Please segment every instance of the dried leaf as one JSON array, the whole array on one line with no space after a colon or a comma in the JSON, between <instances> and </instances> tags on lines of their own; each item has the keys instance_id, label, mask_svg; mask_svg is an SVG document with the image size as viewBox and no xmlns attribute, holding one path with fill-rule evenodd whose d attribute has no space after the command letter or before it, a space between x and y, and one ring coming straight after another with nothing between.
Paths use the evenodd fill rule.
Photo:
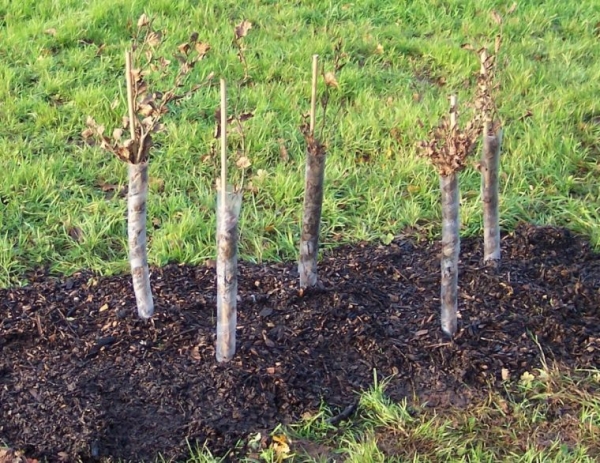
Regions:
<instances>
[{"instance_id":1,"label":"dried leaf","mask_svg":"<svg viewBox=\"0 0 600 463\"><path fill-rule=\"evenodd\" d=\"M177 48L179 51L180 52L186 55L189 53L190 49L191 48L189 43L181 43Z\"/></svg>"},{"instance_id":2,"label":"dried leaf","mask_svg":"<svg viewBox=\"0 0 600 463\"><path fill-rule=\"evenodd\" d=\"M501 16L496 10L492 10L491 14L494 21L499 25L501 25L503 21Z\"/></svg>"},{"instance_id":3,"label":"dried leaf","mask_svg":"<svg viewBox=\"0 0 600 463\"><path fill-rule=\"evenodd\" d=\"M511 6L506 12L507 15L509 15L513 13L517 8L517 2L514 2Z\"/></svg>"},{"instance_id":4,"label":"dried leaf","mask_svg":"<svg viewBox=\"0 0 600 463\"><path fill-rule=\"evenodd\" d=\"M326 85L331 87L338 88L339 86L334 73L332 72L327 72L324 77Z\"/></svg>"},{"instance_id":5,"label":"dried leaf","mask_svg":"<svg viewBox=\"0 0 600 463\"><path fill-rule=\"evenodd\" d=\"M248 32L252 27L252 23L246 20L243 20L242 22L235 26L235 32L236 40L238 40L246 36Z\"/></svg>"},{"instance_id":6,"label":"dried leaf","mask_svg":"<svg viewBox=\"0 0 600 463\"><path fill-rule=\"evenodd\" d=\"M376 54L380 55L384 53L384 47L379 43L378 43L374 52Z\"/></svg>"},{"instance_id":7,"label":"dried leaf","mask_svg":"<svg viewBox=\"0 0 600 463\"><path fill-rule=\"evenodd\" d=\"M94 136L95 132L95 130L91 128L88 127L82 131L81 135L83 139L88 139Z\"/></svg>"},{"instance_id":8,"label":"dried leaf","mask_svg":"<svg viewBox=\"0 0 600 463\"><path fill-rule=\"evenodd\" d=\"M236 166L241 169L246 169L250 167L251 165L251 163L247 156L243 156L239 158L236 163Z\"/></svg>"},{"instance_id":9,"label":"dried leaf","mask_svg":"<svg viewBox=\"0 0 600 463\"><path fill-rule=\"evenodd\" d=\"M196 52L198 53L200 59L204 57L210 49L210 45L208 43L200 42L196 42L195 45Z\"/></svg>"},{"instance_id":10,"label":"dried leaf","mask_svg":"<svg viewBox=\"0 0 600 463\"><path fill-rule=\"evenodd\" d=\"M148 16L144 13L139 18L137 23L137 27L140 28L147 26L150 24L150 20Z\"/></svg>"},{"instance_id":11,"label":"dried leaf","mask_svg":"<svg viewBox=\"0 0 600 463\"><path fill-rule=\"evenodd\" d=\"M289 154L284 142L284 139L279 138L281 139L278 139L280 153L280 157L282 161L287 162L289 159Z\"/></svg>"},{"instance_id":12,"label":"dried leaf","mask_svg":"<svg viewBox=\"0 0 600 463\"><path fill-rule=\"evenodd\" d=\"M155 48L159 46L161 42L162 38L162 34L159 32L154 32L154 31L149 33L146 39L146 43L153 48Z\"/></svg>"},{"instance_id":13,"label":"dried leaf","mask_svg":"<svg viewBox=\"0 0 600 463\"><path fill-rule=\"evenodd\" d=\"M44 31L44 33L48 35L55 36L57 35L57 30L54 28L49 28Z\"/></svg>"},{"instance_id":14,"label":"dried leaf","mask_svg":"<svg viewBox=\"0 0 600 463\"><path fill-rule=\"evenodd\" d=\"M272 438L273 442L272 447L275 452L278 461L282 461L288 458L290 452L290 448L289 446L287 437L284 435L273 435Z\"/></svg>"},{"instance_id":15,"label":"dried leaf","mask_svg":"<svg viewBox=\"0 0 600 463\"><path fill-rule=\"evenodd\" d=\"M461 45L461 48L464 49L471 51L474 51L475 49L472 45L468 43L465 43Z\"/></svg>"},{"instance_id":16,"label":"dried leaf","mask_svg":"<svg viewBox=\"0 0 600 463\"><path fill-rule=\"evenodd\" d=\"M113 138L116 142L120 141L121 138L123 134L123 129L119 128L115 128L113 131Z\"/></svg>"},{"instance_id":17,"label":"dried leaf","mask_svg":"<svg viewBox=\"0 0 600 463\"><path fill-rule=\"evenodd\" d=\"M76 242L79 243L83 240L84 234L81 228L77 227L68 227L67 232L70 238Z\"/></svg>"},{"instance_id":18,"label":"dried leaf","mask_svg":"<svg viewBox=\"0 0 600 463\"><path fill-rule=\"evenodd\" d=\"M236 119L241 122L243 122L247 120L252 118L254 116L253 112L248 112L240 114L238 117L235 118ZM235 119L234 118L230 118L233 119Z\"/></svg>"}]
</instances>

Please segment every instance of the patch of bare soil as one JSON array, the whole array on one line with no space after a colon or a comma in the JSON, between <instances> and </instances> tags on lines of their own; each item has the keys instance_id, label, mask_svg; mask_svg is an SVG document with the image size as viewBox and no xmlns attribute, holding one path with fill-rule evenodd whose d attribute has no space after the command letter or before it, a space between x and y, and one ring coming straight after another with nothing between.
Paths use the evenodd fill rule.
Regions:
<instances>
[{"instance_id":1,"label":"patch of bare soil","mask_svg":"<svg viewBox=\"0 0 600 463\"><path fill-rule=\"evenodd\" d=\"M393 399L416 395L432 407L462 406L494 387L501 389L501 369L508 369L512 379L541 366L540 346L546 358L575 368L596 367L600 364L600 255L592 253L587 243L563 228L523 226L503 238L503 264L494 272L481 264L482 240L469 238L462 243L460 274L460 327L454 340L445 339L439 327L439 244L403 239L386 246L360 245L342 248L325 255L319 269L323 287L303 294L297 290L296 264L241 265L238 325L238 352L229 365L217 365L214 359L215 305L215 272L212 268L171 265L153 271L152 279L158 312L150 324L137 320L129 276L101 278L85 271L63 280L39 276L27 287L0 290L0 440L32 457L42 457L52 461L92 460L107 457L135 460L186 456L189 443L205 443L216 455L222 455L251 433L270 431L276 424L294 422L305 412L317 410L322 400L339 413L355 402L358 391L372 386L374 369L379 377L395 376L387 390Z\"/></svg>"}]
</instances>

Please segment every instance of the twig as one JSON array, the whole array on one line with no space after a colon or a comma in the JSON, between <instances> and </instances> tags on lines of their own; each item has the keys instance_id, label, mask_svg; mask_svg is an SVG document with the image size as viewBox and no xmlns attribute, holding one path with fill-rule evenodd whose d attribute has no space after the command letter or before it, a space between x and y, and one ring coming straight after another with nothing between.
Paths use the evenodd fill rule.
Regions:
<instances>
[{"instance_id":1,"label":"twig","mask_svg":"<svg viewBox=\"0 0 600 463\"><path fill-rule=\"evenodd\" d=\"M310 119L310 124L309 128L310 132L310 135L314 137L314 133L316 121L316 110L317 90L318 68L318 54L313 55L312 68L312 83Z\"/></svg>"},{"instance_id":2,"label":"twig","mask_svg":"<svg viewBox=\"0 0 600 463\"><path fill-rule=\"evenodd\" d=\"M132 51L128 50L125 52L126 66L127 97L128 106L129 118L130 139L133 141L136 137L136 120L134 98L134 91L133 87L134 83L132 77L133 60L133 56Z\"/></svg>"},{"instance_id":3,"label":"twig","mask_svg":"<svg viewBox=\"0 0 600 463\"><path fill-rule=\"evenodd\" d=\"M342 421L348 419L351 415L355 413L358 408L359 402L357 401L352 404L348 406L340 413L325 420L327 423L332 425L336 425Z\"/></svg>"}]
</instances>

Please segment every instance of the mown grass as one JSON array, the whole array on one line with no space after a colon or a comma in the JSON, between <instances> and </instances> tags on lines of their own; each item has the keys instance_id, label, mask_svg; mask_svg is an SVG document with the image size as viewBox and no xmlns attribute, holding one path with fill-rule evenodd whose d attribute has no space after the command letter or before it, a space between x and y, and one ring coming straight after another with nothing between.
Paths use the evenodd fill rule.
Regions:
<instances>
[{"instance_id":1,"label":"mown grass","mask_svg":"<svg viewBox=\"0 0 600 463\"><path fill-rule=\"evenodd\" d=\"M166 48L173 49L195 30L213 48L195 72L198 80L213 72L229 80L232 102L237 112L253 111L255 117L245 124L248 154L252 162L242 215L241 255L247 261L296 259L303 181L303 140L298 128L308 107L311 55L317 52L328 67L339 39L349 62L337 77L340 88L333 92L325 132L328 148L322 243L326 246L357 240L385 241L409 227L428 236L437 237L439 217L437 175L425 160L417 158L414 145L447 109L447 95L458 91L460 102L469 99L478 63L475 56L459 48L462 43L491 44L496 34L502 32L498 102L505 128L501 194L501 226L509 230L519 221L564 225L587 235L596 247L600 246L600 190L598 184L600 145L600 109L596 86L600 78L600 3L592 0L521 2L514 13L505 16L506 2L419 0L408 2L364 0L352 2L315 1L289 2L265 1L104 0L4 0L0 6L0 286L24 283L28 271L42 266L62 275L86 267L105 274L126 270L125 201L118 193L126 184L126 168L98 148L85 145L80 137L87 115L113 128L125 112L123 54L131 36L131 24L145 11L168 33ZM584 391L598 376L551 377L552 381L540 377L514 401L494 396L477 408L439 415L385 402L379 386L362 398L358 418L341 434L330 432L321 414L293 431L292 439L311 440L350 461L592 461L598 454L599 401ZM151 196L149 202L149 252L152 265L172 261L198 264L215 255L214 183L219 165L211 151L218 92L216 85L198 93L174 109L151 159ZM478 172L471 167L461 174L463 235L482 232ZM232 43L234 25L245 18L254 24L245 42L251 84L238 89L235 84L245 74ZM503 30L490 18L493 9L504 15ZM560 403L567 412L548 420ZM561 386L550 392L538 388L549 384Z\"/></svg>"},{"instance_id":2,"label":"mown grass","mask_svg":"<svg viewBox=\"0 0 600 463\"><path fill-rule=\"evenodd\" d=\"M173 49L194 30L213 48L195 72L198 80L213 72L229 80L232 102L237 112L254 111L255 117L246 123L246 141L252 164L250 176L254 193L246 192L242 216L241 258L254 261L296 259L303 179L303 141L298 128L308 108L311 54L318 53L330 67L335 43L340 39L349 62L337 77L341 88L333 93L324 137L329 143L322 240L326 247L343 241L386 240L409 226L436 237L439 220L437 175L425 160L416 157L414 145L447 109L447 95L458 91L461 102L469 99L478 65L475 55L459 48L462 43L491 44L500 27L490 18L493 8L503 14L507 7L501 2L330 2L208 1L198 5L183 1L41 1L4 2L0 10L0 119L1 181L0 285L23 283L27 271L36 266L48 267L55 273L68 273L84 267L108 274L126 270L124 199L116 195L109 199L102 187L120 190L126 183L125 167L100 149L82 145L80 135L89 114L112 129L124 113L123 54L138 16L145 11L168 33L165 50ZM565 225L585 234L598 246L599 192L597 183L600 124L596 84L600 75L597 18L600 12L597 2L589 0L574 3L546 2L541 6L524 2L504 20L498 101L505 124L501 209L502 227L509 229L519 221ZM170 261L200 263L214 256L214 184L219 163L211 153L218 85L197 93L174 110L151 160L152 190L149 206L150 263L160 265ZM472 167L461 175L463 198L461 216L464 235L480 233L479 175ZM232 44L233 26L244 18L254 24L245 42L251 85L236 88L244 72ZM281 160L282 145L290 158ZM120 106L110 109L116 98Z\"/></svg>"},{"instance_id":3,"label":"mown grass","mask_svg":"<svg viewBox=\"0 0 600 463\"><path fill-rule=\"evenodd\" d=\"M385 383L375 383L369 391L361 396L356 415L349 421L337 426L329 425L330 412L325 408L318 414L304 417L302 422L289 427L276 429L269 444L252 452L253 443L258 443L261 436L253 436L244 444L250 449L246 457L237 457L244 462L326 462L339 461L360 463L443 462L529 462L581 463L598 461L600 454L600 374L596 371L562 372L555 368L545 368L528 373L513 383L507 382L504 390L475 400L463 409L433 410L413 399L395 403L385 396ZM191 457L190 463L213 463L219 461L206 450Z\"/></svg>"}]
</instances>

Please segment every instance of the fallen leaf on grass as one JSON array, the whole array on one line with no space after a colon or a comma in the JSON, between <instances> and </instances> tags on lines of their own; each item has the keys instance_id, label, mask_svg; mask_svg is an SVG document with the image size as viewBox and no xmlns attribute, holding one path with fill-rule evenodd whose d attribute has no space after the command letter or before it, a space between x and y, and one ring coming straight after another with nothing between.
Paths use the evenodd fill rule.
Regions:
<instances>
[{"instance_id":1,"label":"fallen leaf on grass","mask_svg":"<svg viewBox=\"0 0 600 463\"><path fill-rule=\"evenodd\" d=\"M243 20L242 22L235 26L235 35L238 40L246 36L248 32L252 27L252 23L246 20Z\"/></svg>"},{"instance_id":2,"label":"fallen leaf on grass","mask_svg":"<svg viewBox=\"0 0 600 463\"><path fill-rule=\"evenodd\" d=\"M290 449L286 435L275 435L271 437L273 441L272 447L276 454L276 461L279 462L284 461L282 460L287 459L290 453Z\"/></svg>"},{"instance_id":3,"label":"fallen leaf on grass","mask_svg":"<svg viewBox=\"0 0 600 463\"><path fill-rule=\"evenodd\" d=\"M326 85L331 87L338 88L339 86L334 73L332 72L327 72L324 77Z\"/></svg>"}]
</instances>

